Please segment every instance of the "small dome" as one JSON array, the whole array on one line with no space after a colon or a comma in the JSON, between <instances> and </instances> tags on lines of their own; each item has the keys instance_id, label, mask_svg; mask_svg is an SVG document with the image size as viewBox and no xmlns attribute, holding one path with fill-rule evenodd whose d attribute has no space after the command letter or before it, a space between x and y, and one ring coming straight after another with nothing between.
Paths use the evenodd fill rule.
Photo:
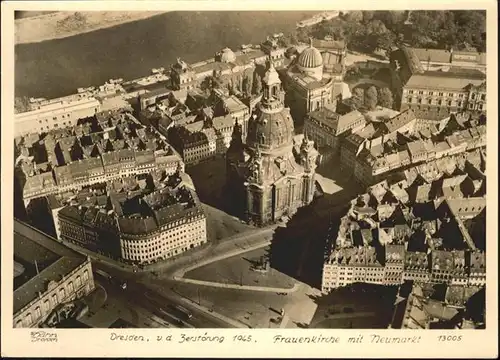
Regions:
<instances>
[{"instance_id":1,"label":"small dome","mask_svg":"<svg viewBox=\"0 0 500 360\"><path fill-rule=\"evenodd\" d=\"M264 76L263 81L266 85L269 85L280 84L281 82L279 75L273 65L270 61L269 66L269 67Z\"/></svg>"},{"instance_id":2,"label":"small dome","mask_svg":"<svg viewBox=\"0 0 500 360\"><path fill-rule=\"evenodd\" d=\"M234 62L236 59L236 57L233 51L229 48L224 48L221 52L221 62L228 63Z\"/></svg>"},{"instance_id":3,"label":"small dome","mask_svg":"<svg viewBox=\"0 0 500 360\"><path fill-rule=\"evenodd\" d=\"M323 59L321 54L319 50L311 46L302 51L302 52L298 58L298 65L303 68L315 68L319 67L323 65Z\"/></svg>"}]
</instances>

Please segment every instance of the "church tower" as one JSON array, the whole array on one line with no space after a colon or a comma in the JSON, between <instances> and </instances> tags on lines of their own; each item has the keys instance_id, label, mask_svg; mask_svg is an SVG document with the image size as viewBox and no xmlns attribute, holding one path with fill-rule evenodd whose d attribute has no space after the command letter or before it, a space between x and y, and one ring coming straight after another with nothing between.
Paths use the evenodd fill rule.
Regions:
<instances>
[{"instance_id":1,"label":"church tower","mask_svg":"<svg viewBox=\"0 0 500 360\"><path fill-rule=\"evenodd\" d=\"M281 80L271 60L269 60L267 70L262 80L263 95L260 101L256 106L248 122L248 129L245 146L242 152L241 129L239 123L235 127L230 147L227 154L228 176L233 176L241 181L241 194L243 199L234 196L231 201L240 205L242 217L249 223L261 226L278 221L285 216L290 216L300 207L310 203L314 192L314 177L317 153L311 141L307 140L303 145L299 155L295 158L294 149L294 126L290 111L284 104L284 93Z\"/></svg>"},{"instance_id":2,"label":"church tower","mask_svg":"<svg viewBox=\"0 0 500 360\"><path fill-rule=\"evenodd\" d=\"M275 68L271 59L268 59L268 69L263 79L263 91L262 106L271 106L274 102L275 108L284 108L284 92L282 88L282 84L278 73Z\"/></svg>"}]
</instances>

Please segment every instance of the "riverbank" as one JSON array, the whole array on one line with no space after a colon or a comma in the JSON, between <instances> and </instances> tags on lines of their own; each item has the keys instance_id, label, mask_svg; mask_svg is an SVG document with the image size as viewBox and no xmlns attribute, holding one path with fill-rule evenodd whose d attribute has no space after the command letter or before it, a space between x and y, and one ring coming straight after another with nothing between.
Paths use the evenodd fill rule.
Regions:
<instances>
[{"instance_id":1,"label":"riverbank","mask_svg":"<svg viewBox=\"0 0 500 360\"><path fill-rule=\"evenodd\" d=\"M15 45L16 66L15 77L15 96L54 98L74 93L76 88L94 86L102 84L110 79L122 78L127 80L142 77L150 73L152 68L168 67L179 57L190 64L213 57L216 52L226 47L236 50L243 44L260 44L268 35L282 32L288 33L294 30L296 22L311 16L315 12L273 11L172 11L143 19L59 39Z\"/></svg>"},{"instance_id":2,"label":"riverbank","mask_svg":"<svg viewBox=\"0 0 500 360\"><path fill-rule=\"evenodd\" d=\"M56 12L37 16L15 19L15 44L22 44L42 42L43 41L64 38L97 30L107 28L126 23L141 20L165 13L168 11L98 11L94 12Z\"/></svg>"}]
</instances>

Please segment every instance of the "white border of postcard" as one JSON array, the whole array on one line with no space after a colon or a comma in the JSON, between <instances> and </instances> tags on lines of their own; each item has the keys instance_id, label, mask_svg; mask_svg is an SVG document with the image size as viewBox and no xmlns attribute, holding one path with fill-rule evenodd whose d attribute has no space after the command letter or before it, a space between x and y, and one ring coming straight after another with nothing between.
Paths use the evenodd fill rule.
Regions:
<instances>
[{"instance_id":1,"label":"white border of postcard","mask_svg":"<svg viewBox=\"0 0 500 360\"><path fill-rule=\"evenodd\" d=\"M498 356L497 252L497 198L498 125L497 100L497 3L493 0L436 0L371 2L356 0L346 2L318 1L311 2L270 0L265 1L64 1L1 2L2 28L2 187L2 280L1 355L11 357L102 357L106 356L125 357L310 357L372 358L423 357L461 358L494 357ZM487 159L488 187L487 237L488 241L487 274L487 330L462 330L458 331L438 330L356 330L352 329L296 330L251 329L241 330L224 329L220 330L194 329L189 331L189 335L212 336L217 335L226 338L222 343L214 342L179 343L181 335L186 330L154 329L60 329L50 332L57 334L58 342L31 342L29 329L12 329L12 284L13 270L12 243L13 225L12 190L13 186L12 165L13 154L12 133L14 94L14 10L153 10L315 10L322 11L334 8L347 10L430 9L487 9L487 41L489 70L487 79L489 120L488 127L488 155ZM396 337L407 340L392 344L371 342L374 335L385 337ZM109 338L113 332L123 335L137 335L136 341L114 341ZM461 342L439 342L438 337L445 335L462 335ZM233 335L251 335L254 341L247 343L232 342ZM328 342L311 343L298 338L311 336L329 338ZM277 335L296 338L293 343L275 343L273 338ZM362 344L348 344L346 339L360 335L365 336ZM172 335L172 342L163 341L167 335ZM157 341L159 336L163 336L162 341Z\"/></svg>"}]
</instances>

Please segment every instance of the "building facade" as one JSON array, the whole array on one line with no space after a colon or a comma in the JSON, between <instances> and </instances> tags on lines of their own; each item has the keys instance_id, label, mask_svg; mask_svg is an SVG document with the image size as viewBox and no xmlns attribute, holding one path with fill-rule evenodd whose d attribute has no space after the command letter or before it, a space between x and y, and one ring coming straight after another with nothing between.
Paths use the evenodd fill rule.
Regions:
<instances>
[{"instance_id":1,"label":"building facade","mask_svg":"<svg viewBox=\"0 0 500 360\"><path fill-rule=\"evenodd\" d=\"M343 248L334 252L328 261L324 264L323 269L322 292L327 293L336 288L343 287L356 283L384 284L384 277L385 271L384 267L376 258L376 253L374 247L354 247L350 248Z\"/></svg>"},{"instance_id":2,"label":"building facade","mask_svg":"<svg viewBox=\"0 0 500 360\"><path fill-rule=\"evenodd\" d=\"M178 58L176 63L171 67L170 78L172 87L177 90L187 90L194 89L200 86L207 77L213 77L218 79L223 86L240 90L243 79L246 77L252 78L257 65L264 64L268 54L263 50L268 48L264 46L264 49L247 48L240 51L233 52L230 48L225 48L217 52L213 58L193 64L188 64L184 61ZM278 56L281 51L279 48L276 49L271 46L268 52L273 54L273 56Z\"/></svg>"},{"instance_id":3,"label":"building facade","mask_svg":"<svg viewBox=\"0 0 500 360\"><path fill-rule=\"evenodd\" d=\"M303 50L297 58L295 62L291 64L287 72L286 79L286 88L287 92L286 97L287 103L290 107L293 118L301 124L307 113L318 110L326 105L336 103L336 95L334 89L335 78L324 75L324 62L323 57L320 51L314 47L312 41L310 46Z\"/></svg>"},{"instance_id":4,"label":"building facade","mask_svg":"<svg viewBox=\"0 0 500 360\"><path fill-rule=\"evenodd\" d=\"M377 130L370 137L362 137L363 130L348 134L340 140L340 164L342 169L352 175L358 183L368 186L380 182L392 173L414 167L417 171L427 171L431 167L436 166L447 159L451 160L486 146L486 125L482 123L475 123L461 120L462 115L453 113L451 117L438 121L418 120L413 110L409 109L379 125Z\"/></svg>"},{"instance_id":5,"label":"building facade","mask_svg":"<svg viewBox=\"0 0 500 360\"><path fill-rule=\"evenodd\" d=\"M65 206L57 212L58 236L61 241L67 241L101 254L130 263L139 264L148 264L167 259L207 243L206 219L190 178L186 174L179 172L173 175L161 174L162 181L155 180L155 175L150 175L148 179L137 184L143 183L144 190L131 191L121 186L135 187L133 178L126 179L121 185L115 183L122 191L110 191L86 202ZM151 189L146 186L147 182L155 184Z\"/></svg>"},{"instance_id":6,"label":"building facade","mask_svg":"<svg viewBox=\"0 0 500 360\"><path fill-rule=\"evenodd\" d=\"M33 278L14 291L14 327L19 328L40 327L57 307L81 298L93 291L95 287L90 258L82 258L62 257L54 263L46 268Z\"/></svg>"},{"instance_id":7,"label":"building facade","mask_svg":"<svg viewBox=\"0 0 500 360\"><path fill-rule=\"evenodd\" d=\"M482 103L486 101L485 89L486 74L478 69L465 67L460 63L456 63L445 69L431 69L419 58L420 50L405 47L392 53L390 57L391 68L393 72L393 86L400 104L400 110L410 109L432 111L443 111L449 114L467 110L486 111L486 105Z\"/></svg>"},{"instance_id":8,"label":"building facade","mask_svg":"<svg viewBox=\"0 0 500 360\"><path fill-rule=\"evenodd\" d=\"M452 67L459 67L476 69L485 72L486 70L486 63L487 57L486 53L472 52L450 50L417 48L411 48L422 64L425 70L429 71L448 70Z\"/></svg>"},{"instance_id":9,"label":"building facade","mask_svg":"<svg viewBox=\"0 0 500 360\"><path fill-rule=\"evenodd\" d=\"M323 108L309 113L306 117L304 124L304 131L317 147L321 148L326 146L333 149L335 154L339 153L341 140L347 133L356 132L362 129L366 124L365 116L356 110L343 115L337 114L331 103Z\"/></svg>"},{"instance_id":10,"label":"building facade","mask_svg":"<svg viewBox=\"0 0 500 360\"><path fill-rule=\"evenodd\" d=\"M97 99L84 93L55 99L41 101L31 104L32 110L15 115L14 132L15 137L26 135L30 133L39 133L48 132L52 130L76 125L78 120L93 116L100 111L101 105Z\"/></svg>"}]
</instances>

